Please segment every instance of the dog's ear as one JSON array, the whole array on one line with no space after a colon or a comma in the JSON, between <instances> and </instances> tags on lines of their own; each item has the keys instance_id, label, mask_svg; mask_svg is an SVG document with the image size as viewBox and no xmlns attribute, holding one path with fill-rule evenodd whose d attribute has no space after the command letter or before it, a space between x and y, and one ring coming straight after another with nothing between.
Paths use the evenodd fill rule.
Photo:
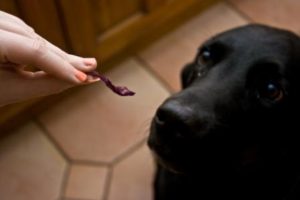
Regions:
<instances>
[{"instance_id":1,"label":"dog's ear","mask_svg":"<svg viewBox=\"0 0 300 200\"><path fill-rule=\"evenodd\" d=\"M189 64L184 67L181 72L181 84L182 88L186 88L193 80L194 76L194 64L192 63L193 64Z\"/></svg>"}]
</instances>

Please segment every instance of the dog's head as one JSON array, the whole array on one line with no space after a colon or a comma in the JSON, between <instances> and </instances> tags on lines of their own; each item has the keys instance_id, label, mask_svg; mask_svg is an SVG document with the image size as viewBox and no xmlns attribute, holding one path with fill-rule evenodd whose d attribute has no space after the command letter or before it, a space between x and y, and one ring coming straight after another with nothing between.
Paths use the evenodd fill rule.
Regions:
<instances>
[{"instance_id":1,"label":"dog's head","mask_svg":"<svg viewBox=\"0 0 300 200\"><path fill-rule=\"evenodd\" d=\"M297 151L299 130L298 119L300 100L300 40L298 36L290 32L260 25L249 25L227 31L216 36L204 43L194 61L183 69L181 76L183 89L166 100L158 109L151 126L151 132L148 142L158 161L170 169L181 172L192 172L196 170L207 169L218 171L223 169L239 170L245 168L257 168L278 162L284 161L290 157L291 153Z\"/></svg>"}]
</instances>

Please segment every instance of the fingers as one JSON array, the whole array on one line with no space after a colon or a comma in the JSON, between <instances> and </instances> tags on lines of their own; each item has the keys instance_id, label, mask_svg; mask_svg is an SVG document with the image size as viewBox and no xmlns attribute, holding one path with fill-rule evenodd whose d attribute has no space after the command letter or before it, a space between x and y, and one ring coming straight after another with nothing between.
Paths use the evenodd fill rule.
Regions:
<instances>
[{"instance_id":1,"label":"fingers","mask_svg":"<svg viewBox=\"0 0 300 200\"><path fill-rule=\"evenodd\" d=\"M0 98L0 107L8 104L15 103L26 100L39 97L46 96L62 92L63 91L76 85L66 81L57 79L54 77L49 75L44 72L24 72L16 73L12 70L0 70L0 79L3 80L0 85L0 89L1 93ZM19 74L24 73L26 74Z\"/></svg>"},{"instance_id":2,"label":"fingers","mask_svg":"<svg viewBox=\"0 0 300 200\"><path fill-rule=\"evenodd\" d=\"M7 63L31 65L62 79L68 80L73 83L93 82L92 78L87 76L84 72L88 72L94 70L97 66L97 61L93 58L83 58L73 55L68 54L43 38L34 32L35 31L20 19L14 16L1 11L0 12L0 34L1 32L0 41L0 63Z\"/></svg>"},{"instance_id":3,"label":"fingers","mask_svg":"<svg viewBox=\"0 0 300 200\"><path fill-rule=\"evenodd\" d=\"M2 11L0 11L0 20L2 21L6 21L10 23L14 23L19 25L21 27L25 29L29 32L34 32L33 28L27 25L24 21L17 17L13 15L6 13Z\"/></svg>"},{"instance_id":4,"label":"fingers","mask_svg":"<svg viewBox=\"0 0 300 200\"><path fill-rule=\"evenodd\" d=\"M0 106L6 104L25 100L33 97L37 97L57 93L74 86L77 84L88 84L99 80L99 78L95 78L84 73L94 70L97 66L97 61L93 58L84 58L77 56L68 54L62 50L35 33L33 29L17 17L0 11L0 78L1 82L0 87L1 94L0 99ZM32 66L41 69L41 71L33 72L23 70L26 65Z\"/></svg>"},{"instance_id":5,"label":"fingers","mask_svg":"<svg viewBox=\"0 0 300 200\"><path fill-rule=\"evenodd\" d=\"M30 36L34 33L28 30L29 29L24 29L23 27L18 24L14 22L8 21L0 20L0 27L2 30L6 30L6 31L15 33L26 36L30 37Z\"/></svg>"},{"instance_id":6,"label":"fingers","mask_svg":"<svg viewBox=\"0 0 300 200\"><path fill-rule=\"evenodd\" d=\"M81 71L88 72L93 70L96 69L97 65L97 63L95 59L93 58L84 58L84 59L80 57L73 55L68 55L68 58L71 64L76 68Z\"/></svg>"},{"instance_id":7,"label":"fingers","mask_svg":"<svg viewBox=\"0 0 300 200\"><path fill-rule=\"evenodd\" d=\"M74 55L68 54L62 50L46 40L39 36L37 37L39 37L47 43L47 45L52 52L59 56L63 59L69 61L71 65L75 67L77 69L84 72L88 72L93 70L96 69L97 65L97 62L95 58L84 58Z\"/></svg>"},{"instance_id":8,"label":"fingers","mask_svg":"<svg viewBox=\"0 0 300 200\"><path fill-rule=\"evenodd\" d=\"M87 80L87 75L76 68L82 69L82 64L74 59L74 62L77 63L75 68L68 60L64 59L56 53L49 49L46 42L43 40L34 40L30 38L25 37L18 34L10 33L6 31L0 30L0 43L2 48L0 54L3 53L0 56L4 61L8 61L14 63L24 64L28 64L34 66L38 66L42 70L46 72L62 79L67 80L73 83L79 84ZM96 66L89 66L93 68Z\"/></svg>"},{"instance_id":9,"label":"fingers","mask_svg":"<svg viewBox=\"0 0 300 200\"><path fill-rule=\"evenodd\" d=\"M97 66L97 62L95 58L84 58L74 55L68 54L56 46L46 40L40 36L36 34L35 33L35 37L32 37L32 39L37 41L37 43L43 42L42 43L51 51L62 59L69 62L72 66L80 71L87 72L94 70Z\"/></svg>"}]
</instances>

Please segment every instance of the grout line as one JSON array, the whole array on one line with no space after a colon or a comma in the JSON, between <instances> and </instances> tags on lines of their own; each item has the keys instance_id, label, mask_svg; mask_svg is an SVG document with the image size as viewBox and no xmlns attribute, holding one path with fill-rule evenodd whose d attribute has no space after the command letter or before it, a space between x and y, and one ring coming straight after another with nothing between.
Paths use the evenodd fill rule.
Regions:
<instances>
[{"instance_id":1,"label":"grout line","mask_svg":"<svg viewBox=\"0 0 300 200\"><path fill-rule=\"evenodd\" d=\"M90 167L90 166L95 167L103 167L107 168L107 175L105 179L105 182L103 190L104 191L102 195L99 198L99 200L104 200L108 198L109 191L111 183L112 173L112 167L114 166L110 165L106 164L107 165L103 165L96 163L84 162L86 163L76 162L72 162L68 168L68 170L65 175L65 180L62 189L61 195L63 200L85 200L87 199L83 199L71 198L65 197L65 192L67 184L67 181L70 174L70 169L72 165L80 165Z\"/></svg>"},{"instance_id":2,"label":"grout line","mask_svg":"<svg viewBox=\"0 0 300 200\"><path fill-rule=\"evenodd\" d=\"M67 165L65 170L64 171L59 193L60 194L60 198L59 199L63 200L67 186L69 176L72 163L71 164L71 160L67 155L56 141L51 136L49 132L43 124L35 117L34 116L33 121L42 131L47 138L54 146L60 154L66 161Z\"/></svg>"},{"instance_id":3,"label":"grout line","mask_svg":"<svg viewBox=\"0 0 300 200\"><path fill-rule=\"evenodd\" d=\"M116 165L117 164L129 156L138 149L142 147L146 142L147 141L147 137L146 137L142 139L136 143L125 150L116 157L112 162L112 166Z\"/></svg>"},{"instance_id":4,"label":"grout line","mask_svg":"<svg viewBox=\"0 0 300 200\"><path fill-rule=\"evenodd\" d=\"M68 165L65 170L62 183L61 182L60 195L61 199L63 200L64 198L67 186L70 174L71 167L71 163L68 163Z\"/></svg>"},{"instance_id":5,"label":"grout line","mask_svg":"<svg viewBox=\"0 0 300 200\"><path fill-rule=\"evenodd\" d=\"M113 167L111 166L112 167L108 168L107 179L106 177L105 185L103 190L103 194L101 200L107 200L109 196L110 189L112 184L113 171Z\"/></svg>"},{"instance_id":6,"label":"grout line","mask_svg":"<svg viewBox=\"0 0 300 200\"><path fill-rule=\"evenodd\" d=\"M50 133L47 129L38 118L34 117L32 118L34 119L32 119L34 123L36 123L37 126L41 129L44 134L54 146L67 162L70 163L71 161L71 160L61 147L57 141L52 137Z\"/></svg>"},{"instance_id":7,"label":"grout line","mask_svg":"<svg viewBox=\"0 0 300 200\"><path fill-rule=\"evenodd\" d=\"M114 166L123 160L131 155L145 144L147 140L147 136L140 141L135 144L124 151L113 160L108 169L109 170L107 175L107 179L104 188L104 194L103 192L102 200L108 200L110 189L112 184L113 172Z\"/></svg>"},{"instance_id":8,"label":"grout line","mask_svg":"<svg viewBox=\"0 0 300 200\"><path fill-rule=\"evenodd\" d=\"M163 88L167 90L170 94L175 93L175 90L168 84L166 80L165 80L161 77L150 67L149 63L139 56L138 53L134 55L133 54L133 59L135 59L139 64L140 62L140 66L156 79Z\"/></svg>"},{"instance_id":9,"label":"grout line","mask_svg":"<svg viewBox=\"0 0 300 200\"><path fill-rule=\"evenodd\" d=\"M228 0L225 0L224 3L234 11L241 17L245 20L250 23L255 23L255 22L252 18L242 11L233 3Z\"/></svg>"},{"instance_id":10,"label":"grout line","mask_svg":"<svg viewBox=\"0 0 300 200\"><path fill-rule=\"evenodd\" d=\"M62 200L94 200L96 199L92 199L78 198L69 198L66 197L61 199Z\"/></svg>"},{"instance_id":11,"label":"grout line","mask_svg":"<svg viewBox=\"0 0 300 200\"><path fill-rule=\"evenodd\" d=\"M72 164L81 165L85 165L97 167L111 167L111 163L107 162L100 161L84 160L80 160L74 159L73 161L72 159Z\"/></svg>"}]
</instances>

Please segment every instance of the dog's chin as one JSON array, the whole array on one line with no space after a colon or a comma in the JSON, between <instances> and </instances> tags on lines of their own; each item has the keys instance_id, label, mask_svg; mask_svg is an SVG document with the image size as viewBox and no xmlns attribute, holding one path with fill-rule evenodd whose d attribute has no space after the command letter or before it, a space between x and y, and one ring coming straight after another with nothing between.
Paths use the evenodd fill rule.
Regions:
<instances>
[{"instance_id":1,"label":"dog's chin","mask_svg":"<svg viewBox=\"0 0 300 200\"><path fill-rule=\"evenodd\" d=\"M164 144L156 143L150 139L148 141L148 146L149 146L156 161L159 165L172 172L178 174L182 174L197 173L200 171L207 171L207 169L212 169L220 165L215 165L215 161L212 161L211 157L209 160L204 157L200 155L195 155L196 152L191 150L192 149L186 149L176 146L172 146L171 148L168 144Z\"/></svg>"},{"instance_id":2,"label":"dog's chin","mask_svg":"<svg viewBox=\"0 0 300 200\"><path fill-rule=\"evenodd\" d=\"M211 163L204 160L206 159L202 159L201 153L195 148L195 144L191 144L190 142L180 141L173 142L165 141L159 136L164 134L161 134L154 129L153 128L148 139L148 145L151 150L154 157L158 164L168 170L174 173L180 174L184 174L191 173L195 171L199 171L199 169L205 167L202 163Z\"/></svg>"},{"instance_id":3,"label":"dog's chin","mask_svg":"<svg viewBox=\"0 0 300 200\"><path fill-rule=\"evenodd\" d=\"M192 174L204 172L208 175L221 173L225 170L232 171L238 171L247 169L251 170L252 168L256 166L257 158L257 151L256 146L251 146L246 148L241 151L235 148L231 149L233 145L232 145L226 149L226 146L219 145L215 146L212 142L208 141L204 144L194 144L189 142L188 144L183 143L177 144L171 144L167 142L163 142L160 138L156 137L160 134L153 128L148 139L148 145L151 150L154 157L158 164L168 170L174 173L179 174ZM237 154L237 151L243 153Z\"/></svg>"},{"instance_id":4,"label":"dog's chin","mask_svg":"<svg viewBox=\"0 0 300 200\"><path fill-rule=\"evenodd\" d=\"M190 169L189 165L190 161L185 160L187 159L182 159L182 154L175 150L174 151L174 147L169 147L168 145L159 143L156 141L152 139L154 138L149 137L148 141L148 145L152 153L154 158L159 165L175 173L179 173L181 174L191 170Z\"/></svg>"},{"instance_id":5,"label":"dog's chin","mask_svg":"<svg viewBox=\"0 0 300 200\"><path fill-rule=\"evenodd\" d=\"M187 170L188 169L186 169L182 166L178 165L178 163L171 162L166 159L163 158L153 151L152 150L153 154L153 155L157 163L157 164L166 169L176 174L186 174Z\"/></svg>"},{"instance_id":6,"label":"dog's chin","mask_svg":"<svg viewBox=\"0 0 300 200\"><path fill-rule=\"evenodd\" d=\"M245 176L249 174L253 171L257 171L259 167L260 163L257 162L256 157L256 152L245 152L240 158L235 161L225 161L221 159L215 158L217 159L207 159L203 158L203 159L199 158L192 160L188 160L184 158L174 155L167 155L158 150L151 149L153 156L156 160L157 164L164 168L173 173L178 174L186 175L191 174L211 177L218 176L218 174L231 173L238 174L242 174ZM201 173L206 172L203 174Z\"/></svg>"}]
</instances>

